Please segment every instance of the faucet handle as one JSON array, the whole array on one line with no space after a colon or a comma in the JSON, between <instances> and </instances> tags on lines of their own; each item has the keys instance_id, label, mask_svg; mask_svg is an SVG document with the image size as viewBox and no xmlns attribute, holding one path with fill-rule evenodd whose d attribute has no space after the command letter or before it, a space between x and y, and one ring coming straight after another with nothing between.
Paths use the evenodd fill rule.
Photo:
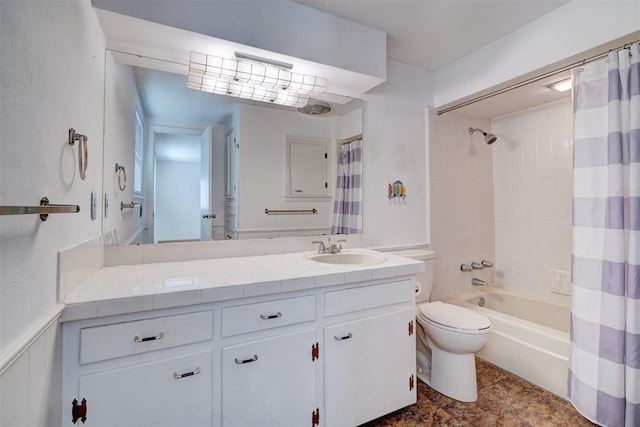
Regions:
<instances>
[{"instance_id":1,"label":"faucet handle","mask_svg":"<svg viewBox=\"0 0 640 427\"><path fill-rule=\"evenodd\" d=\"M319 244L318 249L318 253L323 254L321 253L326 253L326 248L324 242L320 241L313 241L310 243L315 244Z\"/></svg>"},{"instance_id":2,"label":"faucet handle","mask_svg":"<svg viewBox=\"0 0 640 427\"><path fill-rule=\"evenodd\" d=\"M341 243L344 242L346 243L347 241L347 239L340 239L335 243L337 243L340 250L343 248Z\"/></svg>"},{"instance_id":3,"label":"faucet handle","mask_svg":"<svg viewBox=\"0 0 640 427\"><path fill-rule=\"evenodd\" d=\"M460 267L460 270L464 272L472 271L473 269L470 265L462 263Z\"/></svg>"},{"instance_id":4,"label":"faucet handle","mask_svg":"<svg viewBox=\"0 0 640 427\"><path fill-rule=\"evenodd\" d=\"M480 270L484 268L484 265L475 261L471 263L472 270L473 269L475 269Z\"/></svg>"},{"instance_id":5,"label":"faucet handle","mask_svg":"<svg viewBox=\"0 0 640 427\"><path fill-rule=\"evenodd\" d=\"M484 267L493 267L493 262L491 262L487 260L482 260L481 263Z\"/></svg>"}]
</instances>

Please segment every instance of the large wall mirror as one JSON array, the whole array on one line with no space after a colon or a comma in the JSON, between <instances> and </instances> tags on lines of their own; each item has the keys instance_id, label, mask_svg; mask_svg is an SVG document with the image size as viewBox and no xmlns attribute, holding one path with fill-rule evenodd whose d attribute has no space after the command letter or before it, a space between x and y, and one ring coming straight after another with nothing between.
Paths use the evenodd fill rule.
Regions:
<instances>
[{"instance_id":1,"label":"large wall mirror","mask_svg":"<svg viewBox=\"0 0 640 427\"><path fill-rule=\"evenodd\" d=\"M362 134L362 100L329 95L309 103L317 107L305 113L296 109L202 92L187 88L183 64L173 64L159 59L147 58L143 66L136 65L140 57L108 48L105 63L104 195L103 232L106 245L165 243L180 241L258 238L327 234L331 231L340 150L345 142ZM313 114L328 106L330 111L323 114ZM306 192L299 182L313 189Z\"/></svg>"}]
</instances>

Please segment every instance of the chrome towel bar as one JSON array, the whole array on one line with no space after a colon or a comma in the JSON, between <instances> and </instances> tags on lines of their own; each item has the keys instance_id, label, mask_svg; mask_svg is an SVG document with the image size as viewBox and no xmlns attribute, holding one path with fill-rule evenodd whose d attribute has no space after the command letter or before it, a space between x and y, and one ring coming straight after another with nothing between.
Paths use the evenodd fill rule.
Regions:
<instances>
[{"instance_id":1,"label":"chrome towel bar","mask_svg":"<svg viewBox=\"0 0 640 427\"><path fill-rule=\"evenodd\" d=\"M143 207L141 202L135 202L131 201L133 202L127 203L121 202L121 211L126 208L131 209L132 209L136 206L140 206L140 210L139 215L142 219L143 213Z\"/></svg>"},{"instance_id":2,"label":"chrome towel bar","mask_svg":"<svg viewBox=\"0 0 640 427\"><path fill-rule=\"evenodd\" d=\"M34 214L39 214L42 221L46 221L49 214L66 213L78 213L81 208L77 205L72 205L50 204L47 197L43 197L40 201L40 206L0 206L0 215L11 215Z\"/></svg>"},{"instance_id":3,"label":"chrome towel bar","mask_svg":"<svg viewBox=\"0 0 640 427\"><path fill-rule=\"evenodd\" d=\"M136 206L140 206L143 204L139 202L133 202L127 203L121 202L121 210L123 210L125 208L133 208Z\"/></svg>"},{"instance_id":4,"label":"chrome towel bar","mask_svg":"<svg viewBox=\"0 0 640 427\"><path fill-rule=\"evenodd\" d=\"M318 212L317 209L313 208L314 209L309 209L287 210L275 210L265 209L265 214L269 215L270 214L315 214Z\"/></svg>"}]
</instances>

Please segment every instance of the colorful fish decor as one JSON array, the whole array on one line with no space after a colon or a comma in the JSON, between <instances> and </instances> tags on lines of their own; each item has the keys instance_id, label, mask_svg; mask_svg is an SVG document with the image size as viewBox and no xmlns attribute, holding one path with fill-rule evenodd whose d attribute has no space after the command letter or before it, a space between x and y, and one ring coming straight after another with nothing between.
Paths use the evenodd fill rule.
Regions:
<instances>
[{"instance_id":1,"label":"colorful fish decor","mask_svg":"<svg viewBox=\"0 0 640 427\"><path fill-rule=\"evenodd\" d=\"M406 191L406 186L399 180L397 180L392 183L388 183L388 195L389 203L398 204L407 204L406 199L407 196Z\"/></svg>"}]
</instances>

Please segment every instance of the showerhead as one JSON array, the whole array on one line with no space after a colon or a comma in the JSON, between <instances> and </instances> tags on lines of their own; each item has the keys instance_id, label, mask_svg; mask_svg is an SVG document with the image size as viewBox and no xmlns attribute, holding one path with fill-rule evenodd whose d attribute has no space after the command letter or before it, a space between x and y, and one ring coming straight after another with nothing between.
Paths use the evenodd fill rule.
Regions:
<instances>
[{"instance_id":1,"label":"showerhead","mask_svg":"<svg viewBox=\"0 0 640 427\"><path fill-rule=\"evenodd\" d=\"M471 136L474 132L478 131L482 132L483 135L485 139L485 143L489 145L493 143L497 140L497 136L493 134L485 132L485 131L479 128L474 128L470 127L468 131Z\"/></svg>"}]
</instances>

